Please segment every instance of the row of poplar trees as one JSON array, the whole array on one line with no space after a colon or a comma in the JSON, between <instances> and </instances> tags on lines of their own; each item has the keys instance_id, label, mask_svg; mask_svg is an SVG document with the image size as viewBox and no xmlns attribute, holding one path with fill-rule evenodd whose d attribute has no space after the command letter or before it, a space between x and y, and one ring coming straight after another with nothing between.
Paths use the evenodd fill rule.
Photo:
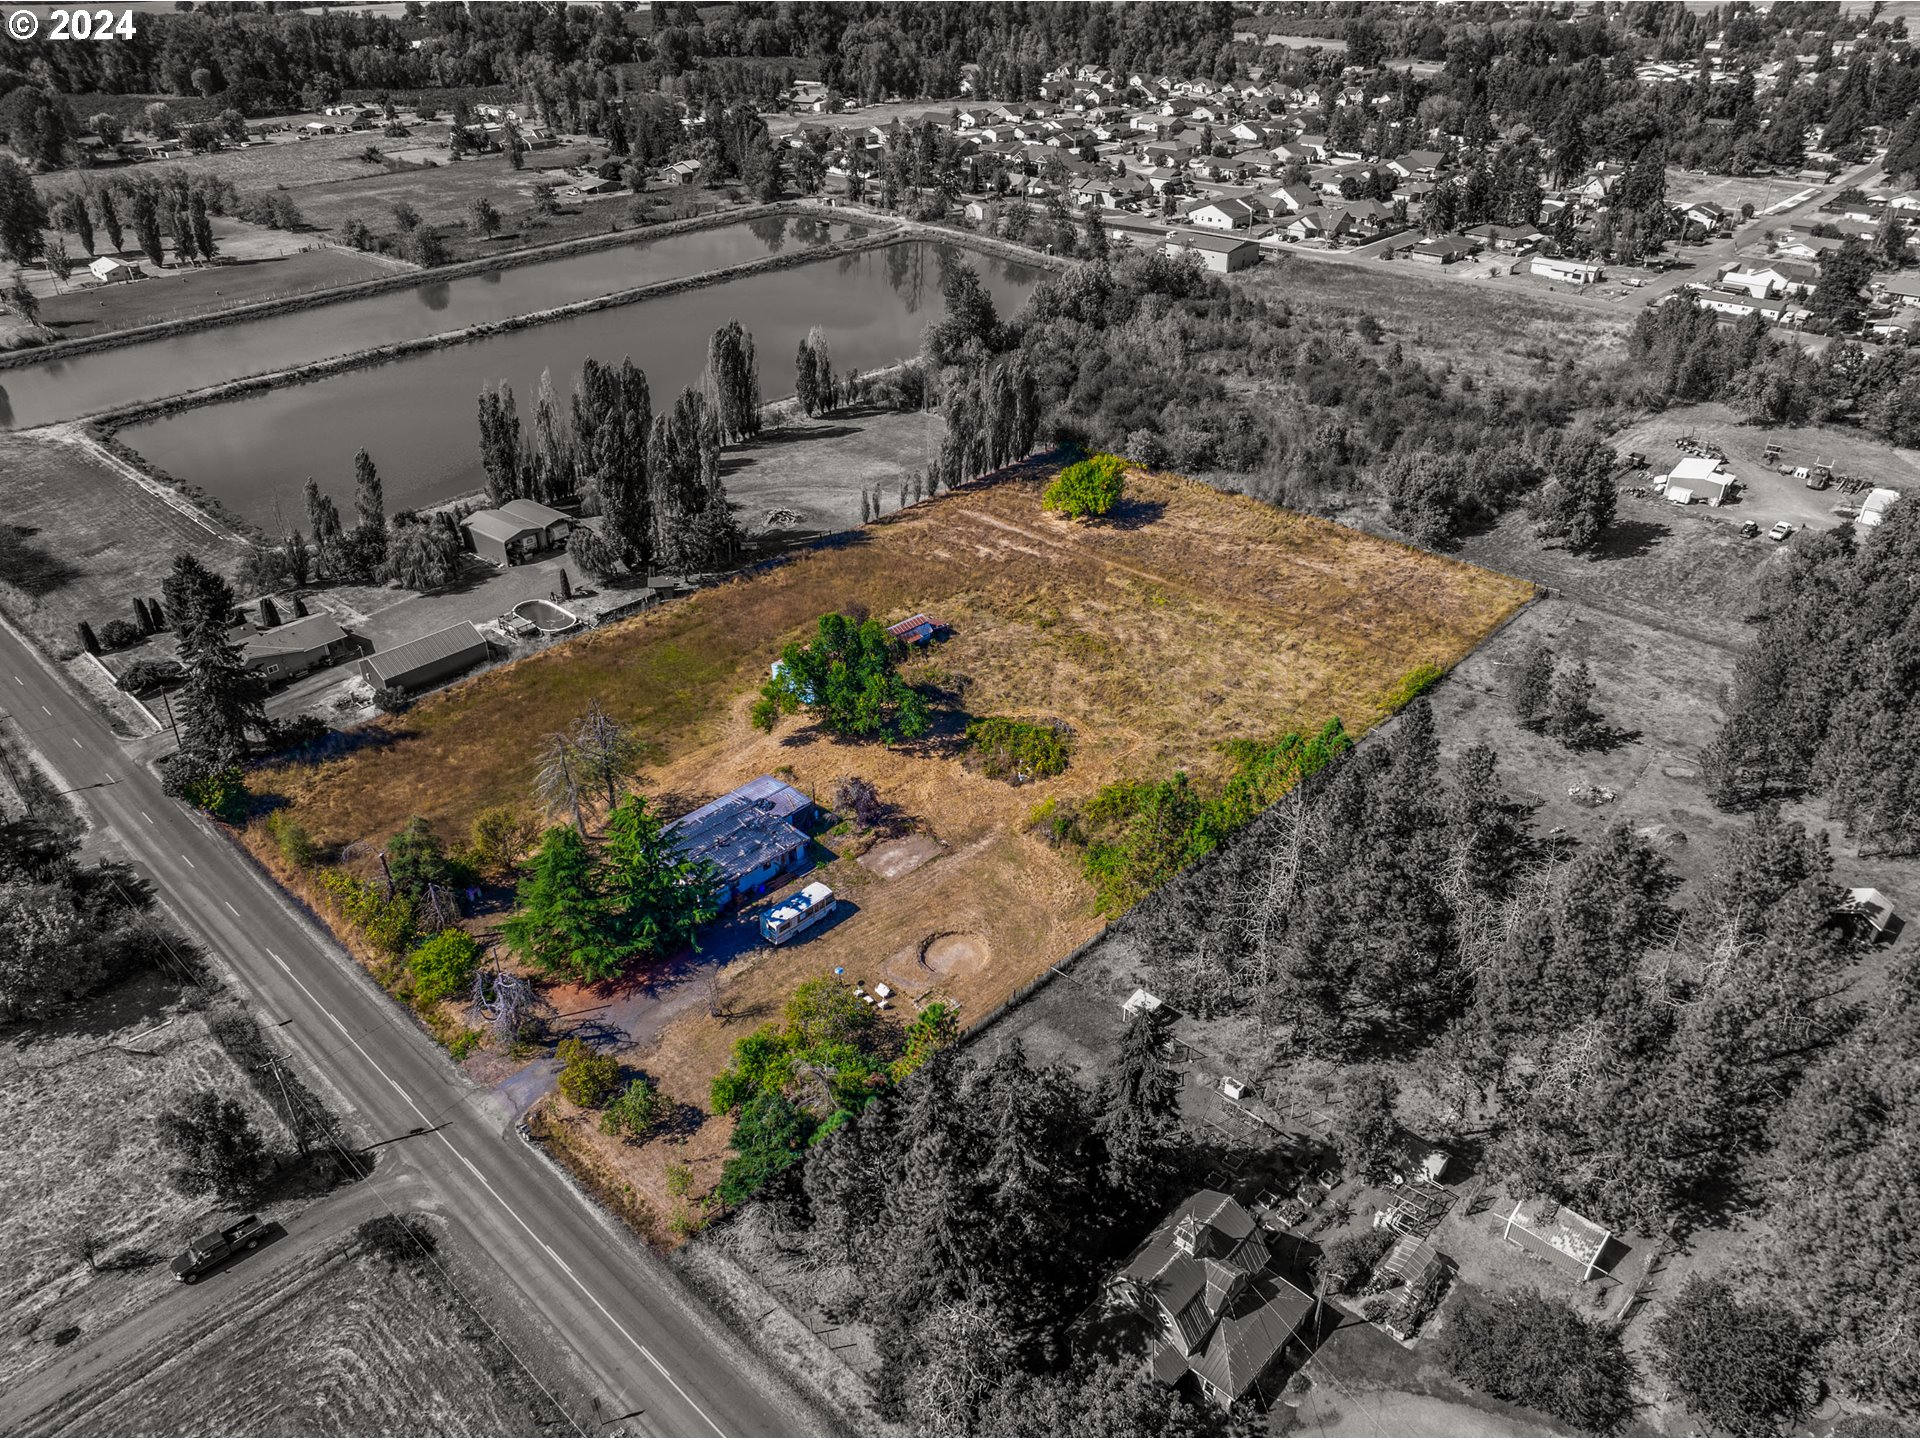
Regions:
<instances>
[{"instance_id":1,"label":"row of poplar trees","mask_svg":"<svg viewBox=\"0 0 1920 1440\"><path fill-rule=\"evenodd\" d=\"M742 538L720 477L719 454L722 445L754 437L759 431L760 396L753 337L734 319L711 338L705 384L683 389L671 407L655 415L648 379L629 357L616 366L587 358L564 412L548 373L542 376L530 425L523 427L511 387L505 382L479 395L480 444L490 503L497 506L522 496L546 503L578 496L606 521L600 533L578 529L571 548L588 573L604 579L622 565L635 573L711 569L733 559Z\"/></svg>"}]
</instances>

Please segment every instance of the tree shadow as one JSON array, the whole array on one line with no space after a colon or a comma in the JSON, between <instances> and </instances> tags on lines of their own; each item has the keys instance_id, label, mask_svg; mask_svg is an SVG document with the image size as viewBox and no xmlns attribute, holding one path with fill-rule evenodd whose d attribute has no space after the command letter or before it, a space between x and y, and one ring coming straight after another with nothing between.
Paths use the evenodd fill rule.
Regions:
<instances>
[{"instance_id":1,"label":"tree shadow","mask_svg":"<svg viewBox=\"0 0 1920 1440\"><path fill-rule=\"evenodd\" d=\"M1636 558L1650 553L1658 543L1672 534L1671 527L1655 521L1633 518L1617 521L1604 532L1599 542L1590 553L1590 558L1599 561Z\"/></svg>"},{"instance_id":2,"label":"tree shadow","mask_svg":"<svg viewBox=\"0 0 1920 1440\"><path fill-rule=\"evenodd\" d=\"M0 572L10 582L37 599L52 594L80 578L82 571L31 540L39 532L35 526L0 525Z\"/></svg>"},{"instance_id":3,"label":"tree shadow","mask_svg":"<svg viewBox=\"0 0 1920 1440\"><path fill-rule=\"evenodd\" d=\"M1126 531L1138 530L1160 519L1164 514L1166 507L1163 501L1125 496L1100 522L1110 528Z\"/></svg>"}]
</instances>

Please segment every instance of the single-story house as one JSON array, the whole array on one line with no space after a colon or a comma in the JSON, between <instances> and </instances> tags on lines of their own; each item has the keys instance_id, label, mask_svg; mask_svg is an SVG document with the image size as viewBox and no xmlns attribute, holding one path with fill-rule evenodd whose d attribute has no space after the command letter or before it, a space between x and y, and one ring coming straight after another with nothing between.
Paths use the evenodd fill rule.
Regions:
<instances>
[{"instance_id":1,"label":"single-story house","mask_svg":"<svg viewBox=\"0 0 1920 1440\"><path fill-rule=\"evenodd\" d=\"M1260 248L1254 240L1195 231L1176 231L1168 237L1163 248L1165 254L1177 258L1190 252L1199 255L1205 268L1216 273L1231 273L1257 264L1260 259Z\"/></svg>"},{"instance_id":2,"label":"single-story house","mask_svg":"<svg viewBox=\"0 0 1920 1440\"><path fill-rule=\"evenodd\" d=\"M1243 1206L1220 1191L1202 1190L1167 1217L1132 1256L1115 1281L1116 1295L1129 1295L1158 1333L1151 1343L1150 1367L1155 1377L1171 1387L1191 1373L1201 1392L1223 1409L1246 1395L1274 1364L1315 1311L1314 1298L1277 1273L1263 1230Z\"/></svg>"},{"instance_id":3,"label":"single-story house","mask_svg":"<svg viewBox=\"0 0 1920 1440\"><path fill-rule=\"evenodd\" d=\"M412 693L446 681L486 661L491 656L486 640L470 621L464 621L361 660L361 677L376 688L393 688Z\"/></svg>"},{"instance_id":4,"label":"single-story house","mask_svg":"<svg viewBox=\"0 0 1920 1440\"><path fill-rule=\"evenodd\" d=\"M1500 254L1523 254L1538 246L1546 237L1535 227L1528 225L1500 225L1490 223L1468 229L1464 234L1479 240Z\"/></svg>"},{"instance_id":5,"label":"single-story house","mask_svg":"<svg viewBox=\"0 0 1920 1440\"><path fill-rule=\"evenodd\" d=\"M1211 229L1228 230L1248 228L1252 223L1254 212L1251 206L1239 199L1227 198L1209 202L1195 207L1186 217L1190 223Z\"/></svg>"},{"instance_id":6,"label":"single-story house","mask_svg":"<svg viewBox=\"0 0 1920 1440\"><path fill-rule=\"evenodd\" d=\"M701 162L695 159L684 159L668 166L665 172L666 178L673 183L684 184L693 184L700 178Z\"/></svg>"},{"instance_id":7,"label":"single-story house","mask_svg":"<svg viewBox=\"0 0 1920 1440\"><path fill-rule=\"evenodd\" d=\"M138 262L125 261L116 257L102 256L91 261L87 267L90 274L100 283L107 284L127 281L144 277L144 270Z\"/></svg>"},{"instance_id":8,"label":"single-story house","mask_svg":"<svg viewBox=\"0 0 1920 1440\"><path fill-rule=\"evenodd\" d=\"M606 193L619 189L620 182L616 179L591 175L583 175L567 188L570 194L591 195Z\"/></svg>"},{"instance_id":9,"label":"single-story house","mask_svg":"<svg viewBox=\"0 0 1920 1440\"><path fill-rule=\"evenodd\" d=\"M1920 306L1920 273L1905 273L1891 276L1877 283L1877 288L1884 292L1889 300L1904 306Z\"/></svg>"},{"instance_id":10,"label":"single-story house","mask_svg":"<svg viewBox=\"0 0 1920 1440\"><path fill-rule=\"evenodd\" d=\"M1612 1237L1611 1232L1569 1209L1541 1195L1527 1199L1517 1200L1505 1223L1502 1239L1550 1261L1581 1283L1602 1272L1601 1257Z\"/></svg>"},{"instance_id":11,"label":"single-story house","mask_svg":"<svg viewBox=\"0 0 1920 1440\"><path fill-rule=\"evenodd\" d=\"M813 802L802 792L771 776L761 775L717 799L671 822L666 828L689 860L711 862L720 874L723 905L750 893L763 893L767 885L805 860L810 839L801 827L813 817Z\"/></svg>"},{"instance_id":12,"label":"single-story house","mask_svg":"<svg viewBox=\"0 0 1920 1440\"><path fill-rule=\"evenodd\" d=\"M564 542L573 525L571 518L552 508L527 499L517 499L496 509L477 511L461 520L460 528L469 546L475 554L503 567L519 564Z\"/></svg>"},{"instance_id":13,"label":"single-story house","mask_svg":"<svg viewBox=\"0 0 1920 1440\"><path fill-rule=\"evenodd\" d=\"M940 622L922 612L910 616L901 621L886 627L886 635L904 644L910 645L930 642L945 626Z\"/></svg>"},{"instance_id":14,"label":"single-story house","mask_svg":"<svg viewBox=\"0 0 1920 1440\"><path fill-rule=\"evenodd\" d=\"M1530 265L1532 273L1551 280L1581 285L1597 283L1604 279L1604 269L1599 262L1574 260L1561 257L1534 256Z\"/></svg>"},{"instance_id":15,"label":"single-story house","mask_svg":"<svg viewBox=\"0 0 1920 1440\"><path fill-rule=\"evenodd\" d=\"M1720 281L1722 287L1744 293L1753 299L1766 299L1785 293L1788 282L1786 277L1770 265L1749 269L1740 266L1736 263L1723 274Z\"/></svg>"},{"instance_id":16,"label":"single-story house","mask_svg":"<svg viewBox=\"0 0 1920 1440\"><path fill-rule=\"evenodd\" d=\"M1421 241L1407 248L1403 253L1406 259L1426 264L1443 265L1452 263L1471 253L1471 244L1459 236L1440 236Z\"/></svg>"},{"instance_id":17,"label":"single-story house","mask_svg":"<svg viewBox=\"0 0 1920 1440\"><path fill-rule=\"evenodd\" d=\"M249 668L265 677L272 684L283 683L354 654L356 646L346 631L329 615L308 615L268 629L249 628L240 638L242 655Z\"/></svg>"},{"instance_id":18,"label":"single-story house","mask_svg":"<svg viewBox=\"0 0 1920 1440\"><path fill-rule=\"evenodd\" d=\"M1315 207L1296 214L1282 229L1289 238L1297 240L1332 239L1344 234L1351 228L1352 222L1347 212Z\"/></svg>"}]
</instances>

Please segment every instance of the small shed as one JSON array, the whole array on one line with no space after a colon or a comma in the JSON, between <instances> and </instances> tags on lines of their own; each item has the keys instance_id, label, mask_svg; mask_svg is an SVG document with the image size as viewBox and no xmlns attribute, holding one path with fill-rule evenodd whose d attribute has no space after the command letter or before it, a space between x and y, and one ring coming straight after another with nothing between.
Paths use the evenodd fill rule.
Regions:
<instances>
[{"instance_id":1,"label":"small shed","mask_svg":"<svg viewBox=\"0 0 1920 1440\"><path fill-rule=\"evenodd\" d=\"M1142 988L1136 988L1122 1006L1123 1014L1130 1019L1140 1014L1154 1015L1163 1009L1163 1002L1156 996Z\"/></svg>"},{"instance_id":2,"label":"small shed","mask_svg":"<svg viewBox=\"0 0 1920 1440\"><path fill-rule=\"evenodd\" d=\"M1723 502L1737 478L1725 468L1723 462L1709 456L1686 456L1677 461L1667 475L1669 498L1680 504L1696 499L1717 507ZM1675 486L1683 487L1688 493L1688 500L1680 500L1672 493Z\"/></svg>"},{"instance_id":3,"label":"small shed","mask_svg":"<svg viewBox=\"0 0 1920 1440\"><path fill-rule=\"evenodd\" d=\"M1503 1239L1550 1261L1582 1283L1601 1273L1600 1259L1612 1235L1610 1231L1546 1197L1538 1196L1517 1201L1505 1223Z\"/></svg>"},{"instance_id":4,"label":"small shed","mask_svg":"<svg viewBox=\"0 0 1920 1440\"><path fill-rule=\"evenodd\" d=\"M376 688L394 688L412 693L446 681L488 660L490 653L487 642L471 622L463 621L394 648L364 658L361 662L361 677Z\"/></svg>"},{"instance_id":5,"label":"small shed","mask_svg":"<svg viewBox=\"0 0 1920 1440\"><path fill-rule=\"evenodd\" d=\"M1847 903L1842 912L1862 928L1869 940L1877 942L1888 938L1899 929L1899 920L1890 899L1877 889L1866 887L1854 887L1849 890Z\"/></svg>"},{"instance_id":6,"label":"small shed","mask_svg":"<svg viewBox=\"0 0 1920 1440\"><path fill-rule=\"evenodd\" d=\"M886 632L890 637L908 645L929 643L943 627L940 622L923 613L916 613L906 619L886 627Z\"/></svg>"},{"instance_id":7,"label":"small shed","mask_svg":"<svg viewBox=\"0 0 1920 1440\"><path fill-rule=\"evenodd\" d=\"M124 282L143 277L145 272L137 262L130 262L111 256L101 256L91 261L87 268L96 281L105 284Z\"/></svg>"}]
</instances>

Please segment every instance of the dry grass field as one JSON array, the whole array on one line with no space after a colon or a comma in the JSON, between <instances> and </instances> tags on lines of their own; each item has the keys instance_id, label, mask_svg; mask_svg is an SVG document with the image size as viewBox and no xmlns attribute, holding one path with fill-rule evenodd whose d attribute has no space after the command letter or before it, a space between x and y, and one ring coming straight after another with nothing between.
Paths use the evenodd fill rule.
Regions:
<instances>
[{"instance_id":1,"label":"dry grass field","mask_svg":"<svg viewBox=\"0 0 1920 1440\"><path fill-rule=\"evenodd\" d=\"M1270 263L1236 277L1236 285L1274 301L1310 306L1315 314L1356 320L1364 314L1375 318L1388 344L1396 341L1425 364L1443 360L1503 383L1535 383L1565 356L1619 348L1633 315L1566 305L1564 295L1529 293L1528 288L1498 288L1504 281L1465 291L1451 273L1443 277L1402 262L1321 263L1297 261L1276 266Z\"/></svg>"},{"instance_id":2,"label":"dry grass field","mask_svg":"<svg viewBox=\"0 0 1920 1440\"><path fill-rule=\"evenodd\" d=\"M935 997L958 1003L963 1022L981 1017L1100 927L1076 858L1033 835L1029 816L1043 797L1082 798L1110 781L1188 772L1204 785L1229 768L1222 743L1317 726L1337 714L1357 735L1385 715L1384 693L1416 665L1450 666L1532 594L1529 584L1173 477L1136 474L1116 521L1087 527L1042 513L1039 476L966 489L793 554L788 561L474 679L376 726L346 759L262 771L256 787L283 800L324 846L381 841L417 813L455 840L486 805L526 803L537 738L570 723L594 698L650 742L642 786L674 811L774 771L824 800L849 772L868 778L897 815L893 838L871 848L824 835L817 859L846 912L804 944L768 950L740 918L707 937L705 963L718 969L719 1005L705 1004L677 972L637 975L626 985L556 993L556 1010L596 1031L685 1106L695 1127L635 1148L603 1137L558 1106L570 1146L615 1194L627 1185L660 1218L671 1210L662 1182L669 1161L690 1164L703 1193L723 1160L724 1124L703 1119L709 1083L737 1038L774 1016L799 982L840 968L847 979L889 984L904 1004ZM833 608L893 619L923 608L950 624L953 635L905 672L941 693L948 718L929 741L899 747L831 741L801 718L763 734L748 723L749 703L778 647ZM1073 763L1058 780L1017 789L969 767L957 734L962 712L1062 720L1074 734Z\"/></svg>"},{"instance_id":3,"label":"dry grass field","mask_svg":"<svg viewBox=\"0 0 1920 1440\"><path fill-rule=\"evenodd\" d=\"M50 427L29 432L0 432L0 494L5 496L6 514L0 525L0 607L50 652L63 656L77 652L76 621L86 617L97 630L107 619L132 617L131 596L156 596L177 552L190 551L217 568L227 569L240 554L237 543L209 529L133 480L112 460L68 427ZM113 524L100 524L102 515L114 517Z\"/></svg>"},{"instance_id":4,"label":"dry grass field","mask_svg":"<svg viewBox=\"0 0 1920 1440\"><path fill-rule=\"evenodd\" d=\"M180 1009L178 989L151 975L132 978L49 1025L15 1029L0 1040L0 1108L8 1117L7 1163L0 1170L0 1252L10 1257L0 1284L0 1310L9 1320L0 1337L0 1391L66 1343L66 1334L93 1336L149 1304L173 1282L163 1264L198 1232L208 1201L179 1194L167 1181L150 1120L175 1092L205 1086L243 1100L271 1149L290 1150L293 1141L270 1107L257 1099L246 1075L209 1033L204 1014ZM99 1241L102 1270L93 1272L72 1246L83 1232Z\"/></svg>"}]
</instances>

